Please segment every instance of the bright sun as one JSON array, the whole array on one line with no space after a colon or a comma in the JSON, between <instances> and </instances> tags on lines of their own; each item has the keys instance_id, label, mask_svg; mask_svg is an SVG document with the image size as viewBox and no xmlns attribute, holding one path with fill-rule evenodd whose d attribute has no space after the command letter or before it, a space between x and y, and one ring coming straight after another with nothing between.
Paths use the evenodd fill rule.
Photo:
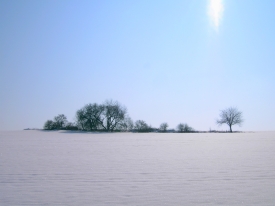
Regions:
<instances>
[{"instance_id":1,"label":"bright sun","mask_svg":"<svg viewBox=\"0 0 275 206\"><path fill-rule=\"evenodd\" d=\"M220 24L224 9L223 2L222 0L209 0L208 15L209 15L212 22L216 30L218 30L220 25Z\"/></svg>"}]
</instances>

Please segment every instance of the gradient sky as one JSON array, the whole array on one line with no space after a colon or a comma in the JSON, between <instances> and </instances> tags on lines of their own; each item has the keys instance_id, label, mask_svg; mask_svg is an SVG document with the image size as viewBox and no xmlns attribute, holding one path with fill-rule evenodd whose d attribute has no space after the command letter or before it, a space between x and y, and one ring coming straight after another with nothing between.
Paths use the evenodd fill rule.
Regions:
<instances>
[{"instance_id":1,"label":"gradient sky","mask_svg":"<svg viewBox=\"0 0 275 206\"><path fill-rule=\"evenodd\" d=\"M221 110L231 106L237 107L243 114L245 121L241 128L236 126L232 129L246 131L275 130L275 0L269 0L174 0L168 1L88 0L77 1L63 0L0 0L0 130L20 130L26 128L42 128L45 121L59 114L65 114L70 121L74 121L76 111L88 103L101 103L108 99L116 100L127 107L130 116L135 120L142 119L156 128L163 122L167 122L170 128L175 128L180 122L188 124L198 130L220 129L227 130L226 126L218 127L215 123Z\"/></svg>"}]
</instances>

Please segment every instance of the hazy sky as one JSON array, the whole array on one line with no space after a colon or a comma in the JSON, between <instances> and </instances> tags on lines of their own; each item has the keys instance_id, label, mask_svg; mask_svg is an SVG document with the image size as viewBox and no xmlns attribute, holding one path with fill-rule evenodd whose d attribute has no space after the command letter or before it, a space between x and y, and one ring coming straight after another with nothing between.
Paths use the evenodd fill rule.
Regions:
<instances>
[{"instance_id":1,"label":"hazy sky","mask_svg":"<svg viewBox=\"0 0 275 206\"><path fill-rule=\"evenodd\" d=\"M108 99L116 100L127 107L129 114L133 120L142 119L156 128L163 122L168 122L170 128L175 128L179 122L186 123L198 130L227 129L214 124L221 110L231 106L238 107L243 113L245 121L241 128L232 127L239 130L275 130L275 0L184 0L156 1L140 0L136 1L122 0L84 0L80 1L58 0L0 0L0 130L14 130L28 128L42 128L45 121L61 113L65 114L70 121L74 120L76 111L88 103L101 103Z\"/></svg>"}]
</instances>

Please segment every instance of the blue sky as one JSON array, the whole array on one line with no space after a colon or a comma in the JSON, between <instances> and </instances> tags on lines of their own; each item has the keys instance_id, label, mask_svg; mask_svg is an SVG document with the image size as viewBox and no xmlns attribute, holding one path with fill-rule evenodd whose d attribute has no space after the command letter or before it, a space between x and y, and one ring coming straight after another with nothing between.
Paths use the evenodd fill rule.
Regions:
<instances>
[{"instance_id":1,"label":"blue sky","mask_svg":"<svg viewBox=\"0 0 275 206\"><path fill-rule=\"evenodd\" d=\"M0 8L0 130L16 130L26 128L42 128L45 121L61 113L65 114L70 121L74 120L76 111L88 103L101 103L108 99L116 100L127 107L130 116L135 120L142 119L156 128L163 122L168 122L170 128L175 128L180 122L188 124L198 130L220 129L227 130L226 126L218 127L215 123L221 110L231 106L238 107L243 113L245 121L242 127L233 127L233 129L248 131L275 130L274 118L275 114L275 1L271 0L212 0L219 8L218 27L209 11L211 0L194 1L190 0L156 1L128 1L124 0L114 1L97 1L41 0L1 0Z\"/></svg>"}]
</instances>

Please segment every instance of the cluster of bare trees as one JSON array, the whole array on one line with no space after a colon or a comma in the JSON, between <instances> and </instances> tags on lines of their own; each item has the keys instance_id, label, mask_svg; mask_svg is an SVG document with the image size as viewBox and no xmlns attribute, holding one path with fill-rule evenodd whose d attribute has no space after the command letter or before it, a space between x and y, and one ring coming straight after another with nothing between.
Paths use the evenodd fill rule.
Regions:
<instances>
[{"instance_id":1,"label":"cluster of bare trees","mask_svg":"<svg viewBox=\"0 0 275 206\"><path fill-rule=\"evenodd\" d=\"M47 120L44 125L44 130L73 130L96 131L106 131L110 132L117 131L149 132L173 132L186 133L195 132L195 130L187 124L182 123L178 124L176 130L172 129L168 130L169 125L165 122L161 124L159 128L154 128L149 125L143 120L138 120L134 123L127 113L127 109L116 101L111 100L107 100L102 104L88 104L83 107L76 112L76 119L75 123L68 122L66 116L63 114L58 115L52 120ZM229 108L221 111L220 119L215 122L219 125L227 124L232 132L232 125L241 125L243 121L242 114L237 108Z\"/></svg>"},{"instance_id":2,"label":"cluster of bare trees","mask_svg":"<svg viewBox=\"0 0 275 206\"><path fill-rule=\"evenodd\" d=\"M76 123L78 127L82 130L93 131L97 130L111 131L120 130L124 131L130 129L132 126L132 120L128 117L126 108L118 103L111 100L110 100L108 101L107 101L103 104L88 104L83 107L76 112Z\"/></svg>"},{"instance_id":3,"label":"cluster of bare trees","mask_svg":"<svg viewBox=\"0 0 275 206\"><path fill-rule=\"evenodd\" d=\"M177 127L177 128L180 133L189 132L195 132L195 130L187 124L180 123Z\"/></svg>"},{"instance_id":4,"label":"cluster of bare trees","mask_svg":"<svg viewBox=\"0 0 275 206\"><path fill-rule=\"evenodd\" d=\"M118 103L110 100L102 104L88 104L83 107L76 112L76 119L75 123L68 122L67 118L64 114L60 114L56 116L53 120L47 120L44 125L44 130L72 130L95 131L107 131L111 132L116 131L121 131L144 132L168 132L168 123L162 123L159 128L154 128L143 120L138 120L135 122L128 116L126 108ZM178 132L194 132L194 130L186 124L180 123L177 128ZM176 132L175 130L171 130L169 131Z\"/></svg>"},{"instance_id":5,"label":"cluster of bare trees","mask_svg":"<svg viewBox=\"0 0 275 206\"><path fill-rule=\"evenodd\" d=\"M47 120L44 125L44 129L47 130L62 130L60 129L67 130L77 130L78 128L72 123L67 121L67 117L63 114L59 114L52 120Z\"/></svg>"},{"instance_id":6,"label":"cluster of bare trees","mask_svg":"<svg viewBox=\"0 0 275 206\"><path fill-rule=\"evenodd\" d=\"M77 129L88 131L126 131L133 128L133 123L131 119L127 114L127 109L121 105L117 102L112 100L108 100L101 104L88 104L83 107L76 112L76 123L68 123L65 115L59 115L52 120L48 120L44 125L44 129L48 130L59 129L68 129L79 130Z\"/></svg>"},{"instance_id":7,"label":"cluster of bare trees","mask_svg":"<svg viewBox=\"0 0 275 206\"><path fill-rule=\"evenodd\" d=\"M132 131L137 132L150 132L154 131L154 129L144 121L142 120L137 120L135 123Z\"/></svg>"}]
</instances>

